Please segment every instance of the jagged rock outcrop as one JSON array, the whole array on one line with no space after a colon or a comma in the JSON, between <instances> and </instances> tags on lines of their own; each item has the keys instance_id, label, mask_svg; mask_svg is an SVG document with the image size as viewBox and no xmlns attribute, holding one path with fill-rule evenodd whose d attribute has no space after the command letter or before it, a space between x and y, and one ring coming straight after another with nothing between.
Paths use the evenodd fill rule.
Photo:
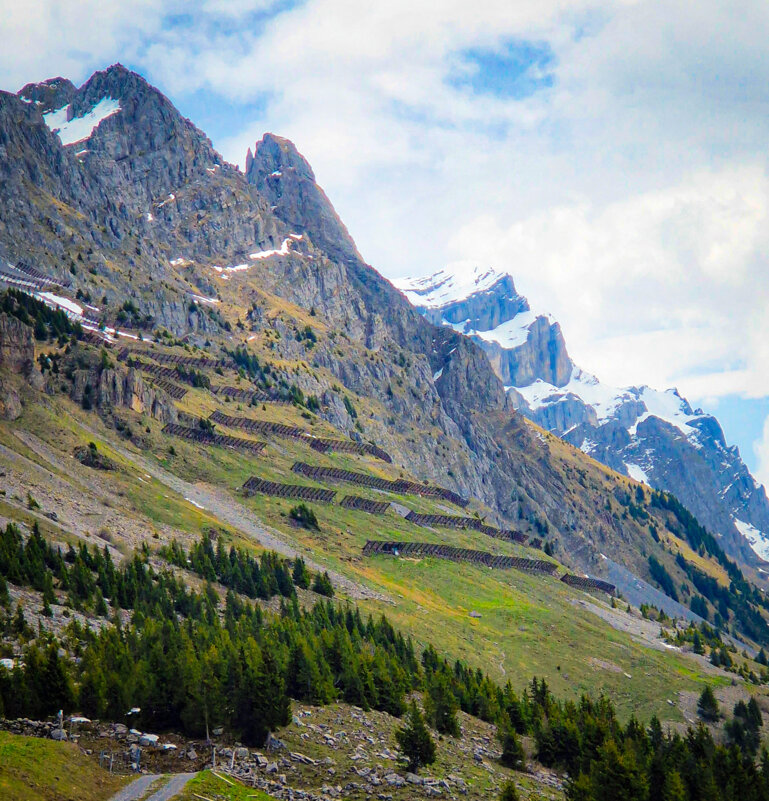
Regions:
<instances>
[{"instance_id":1,"label":"jagged rock outcrop","mask_svg":"<svg viewBox=\"0 0 769 801\"><path fill-rule=\"evenodd\" d=\"M511 405L534 422L619 472L675 494L705 526L722 538L726 552L745 563L757 564L760 558L769 559L769 504L764 489L754 481L736 448L728 446L717 419L693 408L673 390L658 393L643 386L621 390L608 387L575 366L568 355L560 326L545 316L533 314L526 299L517 294L511 277L472 265L460 265L453 270L446 269L425 278L400 280L397 284L429 320L466 333L484 349L495 372L505 383Z\"/></svg>"},{"instance_id":2,"label":"jagged rock outcrop","mask_svg":"<svg viewBox=\"0 0 769 801\"><path fill-rule=\"evenodd\" d=\"M21 416L23 409L19 395L16 389L5 381L1 376L0 379L0 420L5 420L12 421L17 419Z\"/></svg>"},{"instance_id":3,"label":"jagged rock outcrop","mask_svg":"<svg viewBox=\"0 0 769 801\"><path fill-rule=\"evenodd\" d=\"M19 97L38 106L43 114L63 107L71 103L77 91L75 86L70 80L58 77L38 83L30 83L24 86L18 93Z\"/></svg>"},{"instance_id":4,"label":"jagged rock outcrop","mask_svg":"<svg viewBox=\"0 0 769 801\"><path fill-rule=\"evenodd\" d=\"M178 412L172 401L163 390L149 385L138 371L132 368L94 366L90 368L73 370L70 397L77 403L87 408L95 408L106 413L118 408L124 408L141 414L145 414L164 423L174 423L178 421Z\"/></svg>"},{"instance_id":5,"label":"jagged rock outcrop","mask_svg":"<svg viewBox=\"0 0 769 801\"><path fill-rule=\"evenodd\" d=\"M99 408L120 407L128 408L135 412L145 414L164 423L174 423L178 421L178 413L172 401L164 391L158 388L148 386L139 371L130 368L126 371L120 368L103 369L99 377L97 400Z\"/></svg>"},{"instance_id":6,"label":"jagged rock outcrop","mask_svg":"<svg viewBox=\"0 0 769 801\"><path fill-rule=\"evenodd\" d=\"M249 148L246 160L246 178L270 203L276 215L297 233L312 233L313 241L333 258L361 259L352 238L320 186L316 183L314 173L309 164L299 153L293 143L282 137L267 133L255 146L254 154Z\"/></svg>"},{"instance_id":7,"label":"jagged rock outcrop","mask_svg":"<svg viewBox=\"0 0 769 801\"><path fill-rule=\"evenodd\" d=\"M5 369L12 373L28 375L34 370L34 346L33 329L16 318L0 312L0 369Z\"/></svg>"}]
</instances>

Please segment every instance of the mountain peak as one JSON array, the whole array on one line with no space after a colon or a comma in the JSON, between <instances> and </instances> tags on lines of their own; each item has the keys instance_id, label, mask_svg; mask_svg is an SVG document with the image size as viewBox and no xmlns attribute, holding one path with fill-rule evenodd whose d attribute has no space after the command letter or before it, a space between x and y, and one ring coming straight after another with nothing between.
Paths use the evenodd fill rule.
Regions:
<instances>
[{"instance_id":1,"label":"mountain peak","mask_svg":"<svg viewBox=\"0 0 769 801\"><path fill-rule=\"evenodd\" d=\"M331 256L344 259L360 260L360 256L350 235L325 193L316 182L314 173L308 162L289 139L266 132L256 144L252 156L250 148L246 158L246 180L255 187L270 203L275 214L294 230L308 234L313 241Z\"/></svg>"},{"instance_id":2,"label":"mountain peak","mask_svg":"<svg viewBox=\"0 0 769 801\"><path fill-rule=\"evenodd\" d=\"M266 172L270 167L274 168L270 172L286 170L295 170L298 176L315 183L315 175L307 160L301 155L293 142L286 138L270 133L265 133L260 141L255 144L254 158L258 163L258 169Z\"/></svg>"},{"instance_id":3,"label":"mountain peak","mask_svg":"<svg viewBox=\"0 0 769 801\"><path fill-rule=\"evenodd\" d=\"M451 264L428 277L398 279L394 283L432 324L448 326L470 337L485 350L497 375L505 385L525 386L539 379L558 387L568 382L572 367L559 325L548 314L538 314L532 311L526 298L517 292L513 279L508 273L470 261L460 261Z\"/></svg>"},{"instance_id":4,"label":"mountain peak","mask_svg":"<svg viewBox=\"0 0 769 801\"><path fill-rule=\"evenodd\" d=\"M503 291L519 299L512 277L508 274L470 261L457 261L430 275L417 278L405 278L393 280L393 284L404 293L411 303L419 308L442 309L453 303L467 300L474 295L496 289L500 284L504 284Z\"/></svg>"},{"instance_id":5,"label":"mountain peak","mask_svg":"<svg viewBox=\"0 0 769 801\"><path fill-rule=\"evenodd\" d=\"M54 77L38 83L30 83L24 86L18 93L18 97L27 102L36 104L43 114L70 104L77 90L75 86L71 81L62 77Z\"/></svg>"}]
</instances>

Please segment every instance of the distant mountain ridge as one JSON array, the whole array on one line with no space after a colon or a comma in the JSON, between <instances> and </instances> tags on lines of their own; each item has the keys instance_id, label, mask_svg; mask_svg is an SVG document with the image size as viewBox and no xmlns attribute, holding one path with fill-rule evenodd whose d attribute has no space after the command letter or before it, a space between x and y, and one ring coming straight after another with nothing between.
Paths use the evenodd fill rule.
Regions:
<instances>
[{"instance_id":1,"label":"distant mountain ridge","mask_svg":"<svg viewBox=\"0 0 769 801\"><path fill-rule=\"evenodd\" d=\"M395 280L395 284L433 324L447 326L467 335L485 350L494 370L503 382L515 408L522 414L617 471L657 488L673 492L705 525L721 537L727 553L754 564L769 557L769 504L764 488L757 483L742 460L736 446L728 446L718 419L690 406L674 389L661 392L645 386L620 389L608 386L575 365L568 354L560 325L549 315L535 313L516 289L511 275L467 262L454 264L428 277Z\"/></svg>"},{"instance_id":2,"label":"distant mountain ridge","mask_svg":"<svg viewBox=\"0 0 769 801\"><path fill-rule=\"evenodd\" d=\"M425 284L409 289L434 307L421 314L364 259L305 160L291 141L269 133L254 144L243 171L223 160L203 133L141 76L115 64L77 87L60 78L25 87L18 95L0 91L0 283L18 285L20 273L41 275L54 290L41 300L74 313L87 309L88 319L119 337L173 339L221 358L245 348L271 384L313 400L316 415L347 436L377 444L416 479L439 484L475 500L485 521L544 540L556 557L578 570L605 577L609 557L646 581L655 581L647 563L650 553L663 562L679 586L689 581L671 551L653 537L648 522L627 513L633 497L628 482L552 436L544 436L513 408L524 403L509 387L530 387L539 379L559 389L567 386L574 371L559 326L546 316L534 314L509 279L478 273L469 289L444 281L441 299ZM82 369L70 397L79 404L90 373ZM131 395L131 386L105 393L117 404ZM582 402L569 398L577 414L597 415ZM756 515L740 518L765 531Z\"/></svg>"}]
</instances>

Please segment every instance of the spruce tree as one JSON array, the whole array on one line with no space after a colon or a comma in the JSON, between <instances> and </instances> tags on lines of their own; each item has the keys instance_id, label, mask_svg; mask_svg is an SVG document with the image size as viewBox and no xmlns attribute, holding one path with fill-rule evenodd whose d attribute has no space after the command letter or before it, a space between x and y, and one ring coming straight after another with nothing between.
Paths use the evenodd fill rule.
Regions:
<instances>
[{"instance_id":1,"label":"spruce tree","mask_svg":"<svg viewBox=\"0 0 769 801\"><path fill-rule=\"evenodd\" d=\"M408 768L413 772L417 772L419 768L433 763L435 759L435 744L427 728L422 714L414 701L412 700L405 725L396 731L396 739L402 752L408 761Z\"/></svg>"},{"instance_id":2,"label":"spruce tree","mask_svg":"<svg viewBox=\"0 0 769 801\"><path fill-rule=\"evenodd\" d=\"M334 597L334 589L330 578L327 572L322 573L324 574L316 573L312 588L312 591L318 594L328 597Z\"/></svg>"},{"instance_id":3,"label":"spruce tree","mask_svg":"<svg viewBox=\"0 0 769 801\"><path fill-rule=\"evenodd\" d=\"M509 768L520 771L526 769L526 760L525 753L519 739L511 725L504 725L499 727L497 735L502 747L502 754L500 760L502 764Z\"/></svg>"},{"instance_id":4,"label":"spruce tree","mask_svg":"<svg viewBox=\"0 0 769 801\"><path fill-rule=\"evenodd\" d=\"M292 578L295 586L307 590L310 586L310 574L303 559L301 557L297 557L294 562Z\"/></svg>"},{"instance_id":5,"label":"spruce tree","mask_svg":"<svg viewBox=\"0 0 769 801\"><path fill-rule=\"evenodd\" d=\"M427 682L426 709L429 719L436 730L441 733L456 737L460 736L460 728L456 715L458 704L447 675L443 671L434 674Z\"/></svg>"},{"instance_id":6,"label":"spruce tree","mask_svg":"<svg viewBox=\"0 0 769 801\"><path fill-rule=\"evenodd\" d=\"M706 685L701 694L698 703L698 714L705 720L711 722L718 720L720 716L719 706L712 689L710 685Z\"/></svg>"}]
</instances>

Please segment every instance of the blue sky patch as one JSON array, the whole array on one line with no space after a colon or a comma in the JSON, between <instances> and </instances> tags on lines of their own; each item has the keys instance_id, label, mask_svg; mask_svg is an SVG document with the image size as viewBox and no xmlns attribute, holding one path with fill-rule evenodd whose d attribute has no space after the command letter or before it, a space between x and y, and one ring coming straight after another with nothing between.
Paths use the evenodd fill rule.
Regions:
<instances>
[{"instance_id":1,"label":"blue sky patch","mask_svg":"<svg viewBox=\"0 0 769 801\"><path fill-rule=\"evenodd\" d=\"M242 103L228 99L216 93L206 90L198 90L197 92L184 94L174 99L175 104L182 114L187 117L214 142L220 142L229 138L236 132L246 129L256 120L264 117L269 95L266 93L259 98L251 102ZM245 164L245 151L239 156L239 164Z\"/></svg>"},{"instance_id":2,"label":"blue sky patch","mask_svg":"<svg viewBox=\"0 0 769 801\"><path fill-rule=\"evenodd\" d=\"M738 446L743 460L754 475L758 465L758 460L753 445L762 438L764 420L769 416L769 398L746 398L735 395L729 395L718 399L717 403L711 405L709 410L717 417L723 428L728 444Z\"/></svg>"},{"instance_id":3,"label":"blue sky patch","mask_svg":"<svg viewBox=\"0 0 769 801\"><path fill-rule=\"evenodd\" d=\"M522 100L539 91L552 87L555 81L553 70L555 63L555 55L547 42L517 40L508 42L498 50L471 48L460 53L460 64L449 79L450 84L458 88L469 89L478 94L491 94L499 97Z\"/></svg>"}]
</instances>

